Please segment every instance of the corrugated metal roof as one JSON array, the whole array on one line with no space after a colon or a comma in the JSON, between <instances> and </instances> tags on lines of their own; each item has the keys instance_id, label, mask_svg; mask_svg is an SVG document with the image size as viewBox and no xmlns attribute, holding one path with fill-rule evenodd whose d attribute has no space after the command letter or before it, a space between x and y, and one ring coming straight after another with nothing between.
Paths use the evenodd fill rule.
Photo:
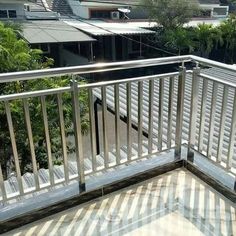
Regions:
<instances>
[{"instance_id":1,"label":"corrugated metal roof","mask_svg":"<svg viewBox=\"0 0 236 236\"><path fill-rule=\"evenodd\" d=\"M191 96L192 76L188 73L186 80L185 86L184 109L183 121L182 138L183 142L188 142L189 136L190 111L191 101ZM227 108L227 118L225 124L223 125L224 131L224 138L223 147L221 155L223 164L227 163L227 156L230 132L232 111L231 111L234 97L234 93L231 88L229 92ZM223 95L223 87L219 86L217 95L216 116L214 122L214 135L213 135L212 157L215 157L217 153L218 139L217 140L218 134L217 127L220 127L221 104ZM154 80L154 87L153 122L153 133L154 139L153 143L156 147L158 140L159 110L159 80ZM164 103L163 119L163 145L167 145L167 133L169 125L168 120L169 112L168 114L169 100L169 78L166 78L164 82L164 98L163 105ZM236 74L223 69L215 68L210 68L208 69L202 69L200 73L219 78L224 78L226 82L231 82L236 84ZM148 81L143 81L143 128L145 132L148 132L149 124L149 85ZM208 146L208 138L209 134L208 130L209 126L209 119L211 111L210 109L211 105L211 93L213 85L209 81L208 88L207 102L206 117L208 118L205 122L203 138L203 151L206 151ZM131 105L132 119L133 124L138 125L138 83L133 82L131 95L132 99ZM175 142L175 135L176 119L177 103L178 81L176 76L175 80L173 100L174 98L172 122L172 136L171 140L173 146ZM119 85L120 91L120 114L125 117L127 116L126 84ZM114 110L114 86L107 86L107 104L110 109ZM101 99L101 89L93 89L94 93L97 98ZM203 85L202 79L200 79L199 95L202 93ZM200 124L200 112L198 109L198 118L196 126L199 128ZM233 157L233 167L236 168L236 152ZM196 136L200 135L197 131Z\"/></svg>"},{"instance_id":2,"label":"corrugated metal roof","mask_svg":"<svg viewBox=\"0 0 236 236\"><path fill-rule=\"evenodd\" d=\"M128 5L128 4L132 5L133 4L138 5L138 4L142 5L142 2L138 0L128 0L130 1L124 0L105 0L101 1L95 0L81 0L81 2L90 3L90 2L95 4L101 2L99 3L106 4L123 4ZM193 3L206 4L220 4L220 1L218 0L192 0Z\"/></svg>"},{"instance_id":3,"label":"corrugated metal roof","mask_svg":"<svg viewBox=\"0 0 236 236\"><path fill-rule=\"evenodd\" d=\"M226 18L222 18L218 19L196 19L192 20L187 23L184 24L185 27L196 27L200 24L210 24L214 26L217 26L221 24L225 19ZM128 24L134 27L149 28L153 28L159 25L156 22L152 21L143 20L141 21L127 21L127 25Z\"/></svg>"},{"instance_id":4,"label":"corrugated metal roof","mask_svg":"<svg viewBox=\"0 0 236 236\"><path fill-rule=\"evenodd\" d=\"M156 32L149 30L145 29L125 23L121 23L107 22L99 20L89 20L85 21L71 20L66 20L65 23L78 29L95 36L111 35L120 34L124 35L135 34L152 34Z\"/></svg>"},{"instance_id":5,"label":"corrugated metal roof","mask_svg":"<svg viewBox=\"0 0 236 236\"><path fill-rule=\"evenodd\" d=\"M27 23L23 23L23 28L22 35L28 42L32 44L43 43L50 43L71 42L78 42L97 41L84 33L68 25L61 21L57 21L49 20L40 21L36 20L38 21L28 21Z\"/></svg>"}]
</instances>

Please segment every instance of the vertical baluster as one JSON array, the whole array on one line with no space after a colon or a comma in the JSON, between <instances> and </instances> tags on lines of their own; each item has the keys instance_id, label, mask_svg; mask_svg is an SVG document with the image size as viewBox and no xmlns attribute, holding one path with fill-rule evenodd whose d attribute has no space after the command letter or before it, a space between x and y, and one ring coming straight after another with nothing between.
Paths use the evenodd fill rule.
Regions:
<instances>
[{"instance_id":1,"label":"vertical baluster","mask_svg":"<svg viewBox=\"0 0 236 236\"><path fill-rule=\"evenodd\" d=\"M203 79L203 84L202 97L201 106L200 121L199 138L198 148L199 152L202 152L203 150L203 140L204 136L205 120L206 111L207 99L208 85L208 81L207 79Z\"/></svg>"},{"instance_id":2,"label":"vertical baluster","mask_svg":"<svg viewBox=\"0 0 236 236\"><path fill-rule=\"evenodd\" d=\"M143 83L144 82L140 81L138 83L138 157L139 159L142 155L142 150L143 142L142 138L143 124Z\"/></svg>"},{"instance_id":3,"label":"vertical baluster","mask_svg":"<svg viewBox=\"0 0 236 236\"><path fill-rule=\"evenodd\" d=\"M105 168L108 168L109 166L108 148L108 144L107 129L107 108L106 91L106 86L103 86L102 89L102 113L103 129L103 137L104 153L104 158Z\"/></svg>"},{"instance_id":4,"label":"vertical baluster","mask_svg":"<svg viewBox=\"0 0 236 236\"><path fill-rule=\"evenodd\" d=\"M221 111L220 125L219 128L220 128L219 135L218 143L217 156L217 161L220 162L221 162L222 156L221 158L222 153L223 143L224 136L225 124L226 118L227 106L228 98L229 88L228 86L224 86L223 95L223 97Z\"/></svg>"},{"instance_id":5,"label":"vertical baluster","mask_svg":"<svg viewBox=\"0 0 236 236\"><path fill-rule=\"evenodd\" d=\"M66 141L65 128L65 124L64 120L63 109L62 94L57 94L57 102L58 108L59 120L60 126L61 142L62 146L63 160L64 168L65 182L68 183L69 181L69 173L68 164L67 147Z\"/></svg>"},{"instance_id":6,"label":"vertical baluster","mask_svg":"<svg viewBox=\"0 0 236 236\"><path fill-rule=\"evenodd\" d=\"M14 161L16 172L20 195L23 195L24 193L22 181L20 166L19 161L17 147L15 137L14 129L12 119L9 102L7 100L5 103L5 107L7 119L10 136L12 148Z\"/></svg>"},{"instance_id":7,"label":"vertical baluster","mask_svg":"<svg viewBox=\"0 0 236 236\"><path fill-rule=\"evenodd\" d=\"M25 119L27 130L28 137L30 149L32 162L33 171L35 182L36 190L38 190L40 188L39 181L38 171L37 167L37 163L35 153L33 138L32 131L30 115L29 111L29 107L27 99L23 99L23 103L24 109Z\"/></svg>"},{"instance_id":8,"label":"vertical baluster","mask_svg":"<svg viewBox=\"0 0 236 236\"><path fill-rule=\"evenodd\" d=\"M168 123L167 140L167 148L169 149L171 148L172 132L172 122L173 112L174 96L174 77L170 77L169 80L169 89L168 106Z\"/></svg>"},{"instance_id":9,"label":"vertical baluster","mask_svg":"<svg viewBox=\"0 0 236 236\"><path fill-rule=\"evenodd\" d=\"M214 82L213 81L212 97L211 101L211 105L210 122L209 130L208 143L207 155L210 159L212 152L212 148L214 132L214 124L216 112L216 105L217 97L218 87L218 83Z\"/></svg>"},{"instance_id":10,"label":"vertical baluster","mask_svg":"<svg viewBox=\"0 0 236 236\"><path fill-rule=\"evenodd\" d=\"M92 88L90 89L88 89L89 99L89 107L90 125L90 140L91 144L92 160L92 170L95 171L96 171L97 166L96 161L96 135L95 122L94 105L94 100Z\"/></svg>"},{"instance_id":11,"label":"vertical baluster","mask_svg":"<svg viewBox=\"0 0 236 236\"><path fill-rule=\"evenodd\" d=\"M127 161L129 161L131 160L132 150L132 128L131 111L131 83L127 83L126 88L126 95L127 111Z\"/></svg>"},{"instance_id":12,"label":"vertical baluster","mask_svg":"<svg viewBox=\"0 0 236 236\"><path fill-rule=\"evenodd\" d=\"M52 155L51 150L51 145L49 131L48 120L46 106L45 96L42 96L40 97L41 101L41 105L43 117L44 129L45 133L46 145L48 160L48 164L50 179L50 184L53 185L55 184L53 169Z\"/></svg>"},{"instance_id":13,"label":"vertical baluster","mask_svg":"<svg viewBox=\"0 0 236 236\"><path fill-rule=\"evenodd\" d=\"M2 198L3 202L6 202L7 198L6 190L5 187L4 180L2 172L1 163L0 164L0 186Z\"/></svg>"},{"instance_id":14,"label":"vertical baluster","mask_svg":"<svg viewBox=\"0 0 236 236\"><path fill-rule=\"evenodd\" d=\"M80 108L79 99L79 95L78 82L77 82L74 77L71 82L72 94L72 99L73 119L73 123L75 135L75 143L76 151L77 167L79 178L79 188L81 192L85 191L86 189L85 182L84 169L84 165L83 146L82 140L81 125Z\"/></svg>"},{"instance_id":15,"label":"vertical baluster","mask_svg":"<svg viewBox=\"0 0 236 236\"><path fill-rule=\"evenodd\" d=\"M229 170L232 166L232 161L234 153L235 136L236 128L236 89L234 89L234 100L233 104L232 117L230 133L229 147L228 151L227 160L227 168L229 168Z\"/></svg>"},{"instance_id":16,"label":"vertical baluster","mask_svg":"<svg viewBox=\"0 0 236 236\"><path fill-rule=\"evenodd\" d=\"M152 153L153 141L153 112L154 96L154 81L153 79L149 81L149 117L148 134L148 154L150 154Z\"/></svg>"},{"instance_id":17,"label":"vertical baluster","mask_svg":"<svg viewBox=\"0 0 236 236\"><path fill-rule=\"evenodd\" d=\"M178 87L177 106L177 111L176 124L175 147L176 145L175 152L175 156L176 158L180 158L181 154L182 136L183 115L184 101L185 80L186 76L186 69L183 65L180 69L178 80Z\"/></svg>"},{"instance_id":18,"label":"vertical baluster","mask_svg":"<svg viewBox=\"0 0 236 236\"><path fill-rule=\"evenodd\" d=\"M193 69L192 84L191 98L190 113L190 119L189 130L189 134L188 153L188 157L192 156L191 155L191 153L190 148L194 148L195 144L196 134L196 127L198 111L198 98L199 86L199 82L200 66L199 68L198 65Z\"/></svg>"},{"instance_id":19,"label":"vertical baluster","mask_svg":"<svg viewBox=\"0 0 236 236\"><path fill-rule=\"evenodd\" d=\"M161 151L162 151L163 134L163 107L164 103L163 105L164 97L164 78L160 78L159 81L159 105L158 114L159 112L158 117L158 150Z\"/></svg>"},{"instance_id":20,"label":"vertical baluster","mask_svg":"<svg viewBox=\"0 0 236 236\"><path fill-rule=\"evenodd\" d=\"M120 113L119 96L119 84L116 84L114 90L115 88L115 94L114 92L115 98L115 132L116 148L116 164L119 164L120 162Z\"/></svg>"}]
</instances>

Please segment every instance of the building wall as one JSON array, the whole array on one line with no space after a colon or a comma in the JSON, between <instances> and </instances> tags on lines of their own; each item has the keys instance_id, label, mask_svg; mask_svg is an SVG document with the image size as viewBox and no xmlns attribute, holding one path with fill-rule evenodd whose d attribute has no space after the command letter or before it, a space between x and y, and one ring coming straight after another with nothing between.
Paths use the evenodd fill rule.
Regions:
<instances>
[{"instance_id":1,"label":"building wall","mask_svg":"<svg viewBox=\"0 0 236 236\"><path fill-rule=\"evenodd\" d=\"M81 18L88 19L89 19L89 8L86 6L81 6L80 2L79 1L69 0L68 1L68 2L73 12L73 14L74 14L81 17Z\"/></svg>"},{"instance_id":2,"label":"building wall","mask_svg":"<svg viewBox=\"0 0 236 236\"><path fill-rule=\"evenodd\" d=\"M228 16L229 8L228 6L222 6L213 4L211 5L205 5L201 4L200 7L201 9L206 10L210 10L211 12L211 17L224 17Z\"/></svg>"},{"instance_id":3,"label":"building wall","mask_svg":"<svg viewBox=\"0 0 236 236\"><path fill-rule=\"evenodd\" d=\"M61 57L63 58L62 63L61 67L62 66L74 66L79 65L88 64L89 60L86 58L79 55L73 53L65 49L62 49L61 52Z\"/></svg>"},{"instance_id":4,"label":"building wall","mask_svg":"<svg viewBox=\"0 0 236 236\"><path fill-rule=\"evenodd\" d=\"M16 10L17 18L18 19L24 19L25 17L24 4L22 3L16 4L18 3L0 3L0 10ZM1 18L1 20L5 19L6 18Z\"/></svg>"}]
</instances>

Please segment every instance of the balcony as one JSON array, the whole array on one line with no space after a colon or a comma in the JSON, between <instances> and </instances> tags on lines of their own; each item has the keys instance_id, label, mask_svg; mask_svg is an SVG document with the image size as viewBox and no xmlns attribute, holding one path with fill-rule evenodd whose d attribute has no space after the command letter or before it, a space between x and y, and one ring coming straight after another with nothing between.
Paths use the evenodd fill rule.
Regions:
<instances>
[{"instance_id":1,"label":"balcony","mask_svg":"<svg viewBox=\"0 0 236 236\"><path fill-rule=\"evenodd\" d=\"M4 137L10 143L7 147L9 158L8 165L0 163L0 233L18 228L8 233L44 235L48 234L79 235L111 234L128 235L156 233L156 228L160 229L159 234L170 235L182 235L185 229L196 235L235 235L236 169L235 135L236 129L236 68L231 66L194 56L173 57L135 61L100 64L45 70L0 74L0 82L10 86L17 81L23 81L59 80L68 74L72 79L65 87L49 88L45 82L45 89L33 91L29 90L0 96L1 109L9 135ZM130 70L133 74L138 67L149 71L149 75L92 83L79 83L80 79L98 75L105 76L110 72ZM42 141L45 152L46 164L39 163L37 139ZM24 157L20 150L22 141L28 147L29 155ZM168 73L157 73L162 66L169 66ZM43 130L43 137L35 137L36 128ZM23 109L19 117L15 114L16 104ZM85 117L88 124L88 133L82 131ZM18 227L42 218L42 220L20 228ZM52 132L52 124L59 126L56 132ZM23 120L24 131L17 129ZM51 144L57 140L57 151ZM66 130L69 125L72 131L69 135ZM66 112L65 108L71 110L72 116ZM41 117L36 111L41 110ZM132 209L127 210L130 203ZM41 123L43 127L35 126Z\"/></svg>"}]
</instances>

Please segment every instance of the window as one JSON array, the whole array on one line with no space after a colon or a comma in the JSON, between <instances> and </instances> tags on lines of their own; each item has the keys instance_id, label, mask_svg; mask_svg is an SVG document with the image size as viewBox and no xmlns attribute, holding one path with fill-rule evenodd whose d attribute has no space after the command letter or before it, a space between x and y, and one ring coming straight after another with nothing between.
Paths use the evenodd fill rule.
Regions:
<instances>
[{"instance_id":1,"label":"window","mask_svg":"<svg viewBox=\"0 0 236 236\"><path fill-rule=\"evenodd\" d=\"M46 43L44 44L32 44L31 47L33 49L38 49L42 50L43 54L49 54L50 52L50 45Z\"/></svg>"},{"instance_id":2,"label":"window","mask_svg":"<svg viewBox=\"0 0 236 236\"><path fill-rule=\"evenodd\" d=\"M219 15L226 16L227 14L227 8L214 8L213 15L215 16Z\"/></svg>"},{"instance_id":3,"label":"window","mask_svg":"<svg viewBox=\"0 0 236 236\"><path fill-rule=\"evenodd\" d=\"M16 10L8 10L8 17L11 18L17 18Z\"/></svg>"},{"instance_id":4,"label":"window","mask_svg":"<svg viewBox=\"0 0 236 236\"><path fill-rule=\"evenodd\" d=\"M141 41L140 36L133 36L133 40L135 41L132 41L132 50L133 52L141 50L140 49L140 42L141 44L140 39Z\"/></svg>"},{"instance_id":5,"label":"window","mask_svg":"<svg viewBox=\"0 0 236 236\"><path fill-rule=\"evenodd\" d=\"M49 44L40 44L40 48L43 52L44 53L50 53L50 48Z\"/></svg>"},{"instance_id":6,"label":"window","mask_svg":"<svg viewBox=\"0 0 236 236\"><path fill-rule=\"evenodd\" d=\"M111 14L110 11L102 10L92 10L91 13L91 18L100 18L107 19L111 18Z\"/></svg>"},{"instance_id":7,"label":"window","mask_svg":"<svg viewBox=\"0 0 236 236\"><path fill-rule=\"evenodd\" d=\"M17 18L16 10L0 10L0 18Z\"/></svg>"},{"instance_id":8,"label":"window","mask_svg":"<svg viewBox=\"0 0 236 236\"><path fill-rule=\"evenodd\" d=\"M0 10L0 18L8 18L7 10Z\"/></svg>"}]
</instances>

